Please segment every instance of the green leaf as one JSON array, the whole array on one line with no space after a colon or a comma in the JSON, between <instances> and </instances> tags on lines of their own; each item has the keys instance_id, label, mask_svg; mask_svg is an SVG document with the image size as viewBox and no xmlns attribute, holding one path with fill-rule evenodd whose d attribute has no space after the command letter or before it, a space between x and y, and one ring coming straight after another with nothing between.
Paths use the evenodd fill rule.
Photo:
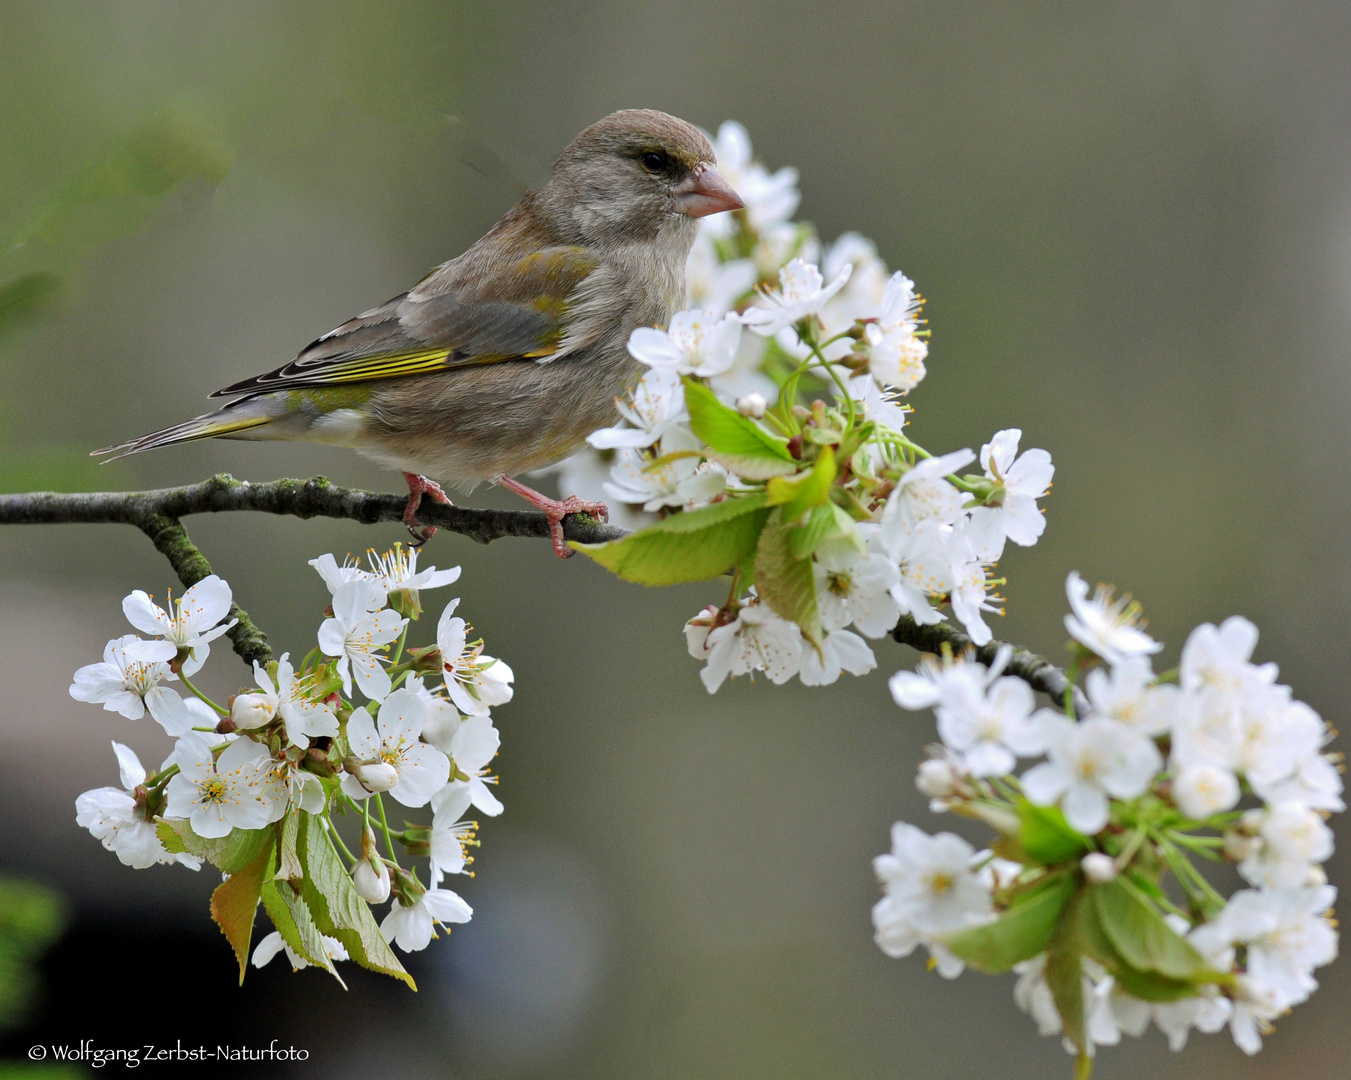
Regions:
<instances>
[{"instance_id":1,"label":"green leaf","mask_svg":"<svg viewBox=\"0 0 1351 1080\"><path fill-rule=\"evenodd\" d=\"M829 502L812 510L802 524L792 529L789 534L789 548L794 557L804 559L811 558L824 543L837 540L862 552L866 550L849 513Z\"/></svg>"},{"instance_id":2,"label":"green leaf","mask_svg":"<svg viewBox=\"0 0 1351 1080\"><path fill-rule=\"evenodd\" d=\"M1085 1048L1085 1022L1083 1002L1082 953L1081 940L1078 933L1078 908L1084 901L1082 890L1068 898L1065 910L1048 945L1044 976L1062 1021L1065 1036L1081 1051Z\"/></svg>"},{"instance_id":3,"label":"green leaf","mask_svg":"<svg viewBox=\"0 0 1351 1080\"><path fill-rule=\"evenodd\" d=\"M830 490L837 473L835 456L832 447L826 446L821 449L813 469L791 478L783 477L771 478L766 485L769 505L782 505L781 515L785 521L795 524L810 510L824 505L829 500Z\"/></svg>"},{"instance_id":4,"label":"green leaf","mask_svg":"<svg viewBox=\"0 0 1351 1080\"><path fill-rule=\"evenodd\" d=\"M1086 901L1078 906L1078 932L1084 952L1103 965L1125 991L1140 999L1155 1002L1176 1001L1197 994L1197 988L1195 983L1168 978L1153 972L1142 971L1126 962L1103 930L1095 901Z\"/></svg>"},{"instance_id":5,"label":"green leaf","mask_svg":"<svg viewBox=\"0 0 1351 1080\"><path fill-rule=\"evenodd\" d=\"M995 921L945 936L941 939L943 944L973 968L991 974L1001 973L1047 949L1068 900L1077 885L1074 876L1065 874L1038 890L1032 892Z\"/></svg>"},{"instance_id":6,"label":"green leaf","mask_svg":"<svg viewBox=\"0 0 1351 1080\"><path fill-rule=\"evenodd\" d=\"M304 868L297 849L301 811L297 808L288 812L277 826L278 832L278 866L275 876L276 880L288 880L304 877Z\"/></svg>"},{"instance_id":7,"label":"green leaf","mask_svg":"<svg viewBox=\"0 0 1351 1080\"><path fill-rule=\"evenodd\" d=\"M791 531L782 520L782 508L774 508L764 526L756 550L756 587L760 596L771 609L784 618L796 623L809 642L819 647L822 636L812 561L808 559L799 559L793 554L789 542Z\"/></svg>"},{"instance_id":8,"label":"green leaf","mask_svg":"<svg viewBox=\"0 0 1351 1080\"><path fill-rule=\"evenodd\" d=\"M1059 806L1037 806L1024 799L1018 799L1017 809L1021 823L1018 841L1026 858L1021 860L1049 866L1063 863L1078 858L1090 849L1091 843L1067 823Z\"/></svg>"},{"instance_id":9,"label":"green leaf","mask_svg":"<svg viewBox=\"0 0 1351 1080\"><path fill-rule=\"evenodd\" d=\"M1111 882L1091 889L1096 911L1105 935L1124 962L1142 972L1155 972L1167 978L1193 983L1230 982L1229 976L1214 969L1203 955L1171 928L1142 892L1136 886L1119 877Z\"/></svg>"},{"instance_id":10,"label":"green leaf","mask_svg":"<svg viewBox=\"0 0 1351 1080\"><path fill-rule=\"evenodd\" d=\"M705 580L718 576L755 552L757 540L769 514L763 493L725 499L698 510L674 514L643 530L619 540L603 544L570 543L571 547L585 554L625 580L648 585L664 585Z\"/></svg>"},{"instance_id":11,"label":"green leaf","mask_svg":"<svg viewBox=\"0 0 1351 1080\"><path fill-rule=\"evenodd\" d=\"M749 480L764 480L797 472L799 467L788 449L787 441L764 430L756 422L723 404L713 392L696 379L685 377L684 382L686 403L690 416L691 429L710 449L710 457L722 464L737 475Z\"/></svg>"},{"instance_id":12,"label":"green leaf","mask_svg":"<svg viewBox=\"0 0 1351 1080\"><path fill-rule=\"evenodd\" d=\"M401 979L416 991L416 985L386 942L365 901L356 894L348 875L325 833L323 819L318 815L305 814L300 835L300 856L306 868L306 875L301 881L301 893L319 931L340 941L352 959L363 967Z\"/></svg>"},{"instance_id":13,"label":"green leaf","mask_svg":"<svg viewBox=\"0 0 1351 1080\"><path fill-rule=\"evenodd\" d=\"M241 986L246 973L253 925L263 883L270 874L274 855L275 833L271 828L257 831L266 833L266 844L258 849L252 861L229 872L231 876L213 891L210 903L211 915L227 938L239 962Z\"/></svg>"},{"instance_id":14,"label":"green leaf","mask_svg":"<svg viewBox=\"0 0 1351 1080\"><path fill-rule=\"evenodd\" d=\"M175 853L185 852L208 861L226 873L233 873L254 861L258 852L275 842L276 832L272 825L256 830L235 829L222 838L203 838L194 833L187 819L160 820L157 826L157 833L168 850Z\"/></svg>"},{"instance_id":15,"label":"green leaf","mask_svg":"<svg viewBox=\"0 0 1351 1080\"><path fill-rule=\"evenodd\" d=\"M346 990L346 985L334 966L311 913L293 884L271 880L264 883L261 890L262 901L272 923L287 945L297 954L311 964L330 972Z\"/></svg>"}]
</instances>

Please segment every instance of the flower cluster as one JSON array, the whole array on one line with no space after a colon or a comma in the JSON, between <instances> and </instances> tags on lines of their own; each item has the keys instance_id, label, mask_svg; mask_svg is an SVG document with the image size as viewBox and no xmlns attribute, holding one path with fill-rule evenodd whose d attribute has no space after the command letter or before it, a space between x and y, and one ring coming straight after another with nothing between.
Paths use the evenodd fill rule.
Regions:
<instances>
[{"instance_id":1,"label":"flower cluster","mask_svg":"<svg viewBox=\"0 0 1351 1080\"><path fill-rule=\"evenodd\" d=\"M311 561L332 596L314 648L297 667L286 654L266 665L254 664L254 684L222 706L209 699L190 681L207 657L210 642L230 628L231 590L214 574L191 587L166 612L139 590L125 599L124 610L132 626L153 638L127 635L108 642L103 661L77 670L70 694L135 720L148 712L177 743L159 771L149 776L131 749L114 741L122 785L85 792L77 800L77 820L130 867L179 862L193 869L210 860L230 875L222 890L250 877L277 930L257 945L252 961L259 966L284 949L295 968L348 959L407 978L385 942L408 952L426 948L438 925L468 921L472 909L442 881L467 871L477 823L465 818L471 806L489 817L503 812L487 770L500 744L489 710L511 699L513 675L507 664L486 654L451 600L438 620L435 646L408 648L408 628L421 614L421 591L452 585L461 571L417 568L417 552L398 545L383 557L371 552L367 568L326 555ZM431 808L431 824L390 828L385 796L406 809ZM221 925L244 962L253 907L246 924ZM354 854L333 819L335 814L357 818L359 837ZM408 856L428 858L427 882L397 857L396 840ZM365 906L394 900L378 929ZM218 921L229 916L230 905L212 903ZM271 884L273 875L292 881L289 890ZM305 902L308 920L293 909Z\"/></svg>"},{"instance_id":2,"label":"flower cluster","mask_svg":"<svg viewBox=\"0 0 1351 1080\"><path fill-rule=\"evenodd\" d=\"M746 130L729 121L714 139L720 166L743 195L745 210L705 218L688 267L689 308L675 314L667 328L637 328L627 346L647 372L620 408L621 424L591 434L592 453L565 467L565 486L619 503L617 522L649 527L636 537L588 553L623 576L648 583L694 580L735 569L732 591L723 605L708 608L685 626L690 653L707 663L702 677L711 693L728 677L762 670L775 683L797 676L807 685L833 684L844 671L860 676L877 666L867 639L886 635L904 614L926 625L943 620L945 603L978 645L992 638L984 615L1003 610L990 571L1008 543L1032 546L1045 528L1037 501L1048 492L1054 469L1045 450L1019 451L1021 430L998 431L979 453L980 472L956 475L978 459L970 449L934 456L905 434L909 409L897 403L925 377L928 342L920 296L904 273L889 273L871 241L848 233L824 250L810 227L788 220L798 204L794 169L770 173L752 159Z\"/></svg>"},{"instance_id":3,"label":"flower cluster","mask_svg":"<svg viewBox=\"0 0 1351 1080\"><path fill-rule=\"evenodd\" d=\"M1336 896L1321 867L1334 848L1325 814L1344 809L1341 778L1326 746L1332 734L1318 715L1278 682L1275 665L1252 663L1257 628L1240 617L1198 627L1188 636L1177 671L1156 677L1149 658L1162 648L1140 626L1138 606L1100 587L1093 597L1077 573L1066 584L1072 611L1065 621L1077 652L1070 683L1085 671L1083 715L1075 716L1073 685L1063 709L1038 709L1029 686L1004 672L1012 651L1003 648L989 669L969 658L927 657L916 672L898 672L890 683L895 701L906 709L933 708L941 741L920 768L917 783L935 811L949 811L993 825L999 835L991 850L978 852L954 834L926 835L907 823L894 826L892 851L874 861L885 894L872 911L878 944L888 955L903 956L924 943L942 975L953 978L965 967L1018 973L1014 998L1046 1034L1060 1034L1081 1057L1155 1023L1180 1050L1192 1027L1211 1033L1228 1024L1239 1047L1252 1054L1272 1021L1316 989L1313 970L1334 960L1337 939L1329 910ZM1229 862L1249 885L1226 899L1192 861ZM1044 759L1015 776L1018 759Z\"/></svg>"}]
</instances>

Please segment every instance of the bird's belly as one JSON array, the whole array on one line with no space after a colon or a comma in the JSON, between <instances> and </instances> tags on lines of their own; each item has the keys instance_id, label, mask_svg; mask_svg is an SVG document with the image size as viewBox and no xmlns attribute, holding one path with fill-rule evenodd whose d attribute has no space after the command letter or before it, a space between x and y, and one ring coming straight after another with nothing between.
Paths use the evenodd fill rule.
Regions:
<instances>
[{"instance_id":1,"label":"bird's belly","mask_svg":"<svg viewBox=\"0 0 1351 1080\"><path fill-rule=\"evenodd\" d=\"M467 486L503 475L513 475L555 463L583 448L587 434L618 421L614 399L632 390L644 369L626 356L603 360L593 355L564 358L552 363L513 361L401 380L380 391L372 400L371 418L355 448L387 466Z\"/></svg>"}]
</instances>

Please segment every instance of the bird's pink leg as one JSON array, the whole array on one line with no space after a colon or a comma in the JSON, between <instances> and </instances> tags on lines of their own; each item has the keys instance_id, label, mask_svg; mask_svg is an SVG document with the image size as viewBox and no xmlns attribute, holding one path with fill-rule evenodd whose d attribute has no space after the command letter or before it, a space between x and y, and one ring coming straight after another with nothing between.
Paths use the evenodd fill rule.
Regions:
<instances>
[{"instance_id":1,"label":"bird's pink leg","mask_svg":"<svg viewBox=\"0 0 1351 1080\"><path fill-rule=\"evenodd\" d=\"M409 488L409 497L403 520L414 540L412 546L419 547L432 537L438 530L432 526L419 527L416 515L424 495L429 495L436 501L451 506L451 502L439 484L419 474L404 471L403 476Z\"/></svg>"},{"instance_id":2,"label":"bird's pink leg","mask_svg":"<svg viewBox=\"0 0 1351 1080\"><path fill-rule=\"evenodd\" d=\"M588 513L603 521L608 521L608 508L604 503L587 501L573 495L560 501L552 499L507 476L498 477L497 484L516 493L544 512L549 522L554 552L560 558L567 558L575 553L567 547L563 534L562 520L567 514Z\"/></svg>"}]
</instances>

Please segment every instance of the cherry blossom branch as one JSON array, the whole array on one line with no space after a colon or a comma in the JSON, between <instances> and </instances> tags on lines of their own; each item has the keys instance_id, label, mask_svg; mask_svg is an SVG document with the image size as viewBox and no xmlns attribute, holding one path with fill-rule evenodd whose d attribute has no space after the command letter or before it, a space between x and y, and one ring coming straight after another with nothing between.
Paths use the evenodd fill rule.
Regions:
<instances>
[{"instance_id":1,"label":"cherry blossom branch","mask_svg":"<svg viewBox=\"0 0 1351 1080\"><path fill-rule=\"evenodd\" d=\"M981 646L976 646L968 636L950 623L920 625L910 615L903 615L891 634L894 640L928 653L939 653L946 644L956 656L968 649L973 650L977 659L988 667L993 664L998 653L1007 643L994 639ZM1011 646L1013 653L1004 671L1023 680L1035 690L1047 693L1058 706L1064 702L1066 693L1072 686L1065 672L1043 657L1017 646ZM1072 687L1072 699L1077 716L1084 716L1090 711L1087 699L1077 686Z\"/></svg>"},{"instance_id":2,"label":"cherry blossom branch","mask_svg":"<svg viewBox=\"0 0 1351 1080\"><path fill-rule=\"evenodd\" d=\"M0 524L121 523L139 527L168 560L186 588L212 573L210 564L189 538L179 518L192 514L238 511L254 511L308 518L317 516L352 520L365 524L402 522L407 496L340 487L323 477L254 483L219 474L203 482L180 487L138 492L61 493L42 492L0 495ZM417 515L420 523L455 532L484 544L503 537L550 538L546 515L531 511L507 511L449 506L425 500ZM904 615L891 634L894 640L925 652L939 653L945 644L957 655L972 647L981 663L991 664L1003 643L995 640L976 648L968 636L947 622L925 626ZM1064 672L1043 657L1016 647L1006 670L1060 703L1070 685ZM247 663L272 657L265 635L236 604L230 616L240 621L229 633L236 651ZM587 515L570 515L562 522L566 539L589 543L615 540L629 534L623 529L598 523ZM1077 687L1072 693L1076 709L1082 716L1088 705Z\"/></svg>"},{"instance_id":3,"label":"cherry blossom branch","mask_svg":"<svg viewBox=\"0 0 1351 1080\"><path fill-rule=\"evenodd\" d=\"M318 516L350 519L366 524L402 521L406 496L343 488L320 476L306 480L284 479L255 485L221 473L199 484L140 492L59 493L43 492L0 495L0 524L122 523L139 527L170 563L185 588L212 574L210 563L190 539L179 518L190 514L235 511L258 511L306 518ZM464 535L483 544L507 536L550 538L549 522L543 513L476 509L444 505L425 500L417 515L419 522ZM238 655L247 663L268 662L272 654L265 635L237 603L229 614L238 621L228 634ZM606 526L585 515L570 515L562 522L565 538L582 542L600 542L626 535L625 530Z\"/></svg>"}]
</instances>

